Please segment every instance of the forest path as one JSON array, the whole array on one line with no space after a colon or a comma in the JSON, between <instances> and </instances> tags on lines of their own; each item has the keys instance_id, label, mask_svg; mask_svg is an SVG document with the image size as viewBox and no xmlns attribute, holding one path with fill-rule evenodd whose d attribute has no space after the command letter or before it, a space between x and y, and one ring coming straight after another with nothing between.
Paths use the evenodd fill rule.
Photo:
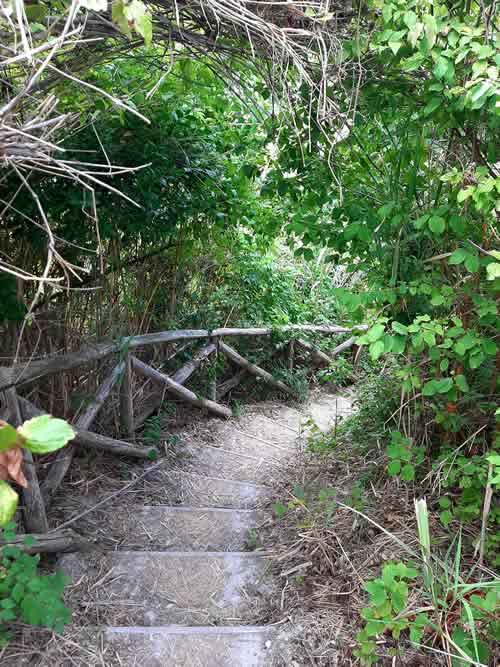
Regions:
<instances>
[{"instance_id":1,"label":"forest path","mask_svg":"<svg viewBox=\"0 0 500 667\"><path fill-rule=\"evenodd\" d=\"M351 412L351 403L348 398L320 392L305 404L296 407L277 403L261 403L245 406L243 415L227 421L211 419L180 433L171 463L155 471L155 493L151 504L117 504L107 510L103 520L94 520L103 536L113 547L103 553L72 554L61 557L60 564L76 585L71 604L86 611L88 641L95 647L98 634L99 659L95 664L145 667L265 667L281 664L282 652L276 627L263 625L269 596L281 596L280 581L271 571L271 560L259 543L259 528L271 515L268 499L304 440L310 418L323 432L332 427L338 418ZM86 664L93 664L87 656Z\"/></svg>"}]
</instances>

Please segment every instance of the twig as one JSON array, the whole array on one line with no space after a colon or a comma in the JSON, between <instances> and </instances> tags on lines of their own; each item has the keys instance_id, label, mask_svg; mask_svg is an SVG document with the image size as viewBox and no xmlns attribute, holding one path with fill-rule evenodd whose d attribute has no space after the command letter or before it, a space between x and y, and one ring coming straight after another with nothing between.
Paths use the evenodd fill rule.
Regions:
<instances>
[{"instance_id":1,"label":"twig","mask_svg":"<svg viewBox=\"0 0 500 667\"><path fill-rule=\"evenodd\" d=\"M49 534L67 527L108 502L127 490L149 474L164 465L169 460L165 458L149 468L137 477L120 489L107 497L92 507L78 514L71 519L51 530Z\"/></svg>"}]
</instances>

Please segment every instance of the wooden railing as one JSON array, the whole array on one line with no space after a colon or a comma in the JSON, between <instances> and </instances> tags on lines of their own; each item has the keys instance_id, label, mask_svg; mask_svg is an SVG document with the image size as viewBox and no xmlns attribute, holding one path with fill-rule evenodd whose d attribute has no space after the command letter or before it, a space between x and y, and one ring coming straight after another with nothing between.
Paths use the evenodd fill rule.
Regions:
<instances>
[{"instance_id":1,"label":"wooden railing","mask_svg":"<svg viewBox=\"0 0 500 667\"><path fill-rule=\"evenodd\" d=\"M88 430L115 386L119 386L121 434L133 441L136 430L161 406L163 394L152 399L146 409L139 416L134 413L132 385L132 374L136 373L163 387L167 393L193 406L222 418L229 418L233 414L230 408L219 401L247 375L257 377L281 392L293 396L294 390L259 366L247 360L221 339L226 338L269 336L276 331L291 333L293 338L288 344L288 362L293 367L293 356L297 348L308 354L315 365L329 365L334 357L354 344L355 336L351 336L327 354L314 345L297 337L302 332L312 332L327 335L350 334L365 330L365 326L350 328L334 325L291 325L277 328L222 328L211 330L176 330L126 337L118 341L90 346L71 353L48 357L9 367L0 367L0 392L4 393L7 410L7 419L14 425L44 412L17 393L17 388L50 375L59 373L115 355L119 357L116 364L99 387L94 397L74 423L77 436L66 448L58 452L42 484L38 480L34 463L28 452L25 466L30 487L23 492L24 520L26 531L44 535L48 532L47 509L70 467L75 452L78 447L87 447L142 459L151 458L152 451L127 441L101 435ZM197 339L207 341L190 360L172 375L167 375L131 354L136 348ZM221 353L240 370L217 387L213 384L210 397L200 397L184 386L187 381L201 364L212 355ZM66 545L67 535L61 537Z\"/></svg>"}]
</instances>

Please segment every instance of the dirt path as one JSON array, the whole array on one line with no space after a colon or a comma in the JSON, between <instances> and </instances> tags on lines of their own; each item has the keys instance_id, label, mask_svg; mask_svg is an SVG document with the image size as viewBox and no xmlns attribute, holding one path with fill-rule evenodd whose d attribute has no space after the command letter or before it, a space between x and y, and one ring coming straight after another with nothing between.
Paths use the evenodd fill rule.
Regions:
<instances>
[{"instance_id":1,"label":"dirt path","mask_svg":"<svg viewBox=\"0 0 500 667\"><path fill-rule=\"evenodd\" d=\"M282 648L283 626L267 626L262 621L271 596L280 596L279 582L271 572L269 556L259 546L258 531L271 514L266 503L288 463L303 441L304 429L310 416L323 431L331 427L337 417L351 411L350 400L322 393L302 407L264 403L246 406L243 415L228 422L212 419L180 432L167 463L152 474L149 503L142 488L139 503L119 498L99 513L91 513L77 528L95 536L106 546L106 551L63 556L59 563L75 584L70 596L76 619L65 640L80 646L80 657L66 646L72 655L67 662L47 654L40 665L114 665L146 667L261 667L279 664ZM75 496L64 510L69 517L100 500L98 495Z\"/></svg>"}]
</instances>

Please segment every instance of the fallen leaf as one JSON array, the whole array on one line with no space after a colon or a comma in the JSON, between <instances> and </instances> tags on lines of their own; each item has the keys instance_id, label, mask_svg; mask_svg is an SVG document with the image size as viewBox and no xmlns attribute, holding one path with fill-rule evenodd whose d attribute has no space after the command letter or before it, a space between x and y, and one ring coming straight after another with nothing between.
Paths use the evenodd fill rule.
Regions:
<instances>
[{"instance_id":1,"label":"fallen leaf","mask_svg":"<svg viewBox=\"0 0 500 667\"><path fill-rule=\"evenodd\" d=\"M23 453L20 446L16 446L4 452L0 453L0 480L11 480L25 488L28 486L27 481L22 470L23 458Z\"/></svg>"}]
</instances>

